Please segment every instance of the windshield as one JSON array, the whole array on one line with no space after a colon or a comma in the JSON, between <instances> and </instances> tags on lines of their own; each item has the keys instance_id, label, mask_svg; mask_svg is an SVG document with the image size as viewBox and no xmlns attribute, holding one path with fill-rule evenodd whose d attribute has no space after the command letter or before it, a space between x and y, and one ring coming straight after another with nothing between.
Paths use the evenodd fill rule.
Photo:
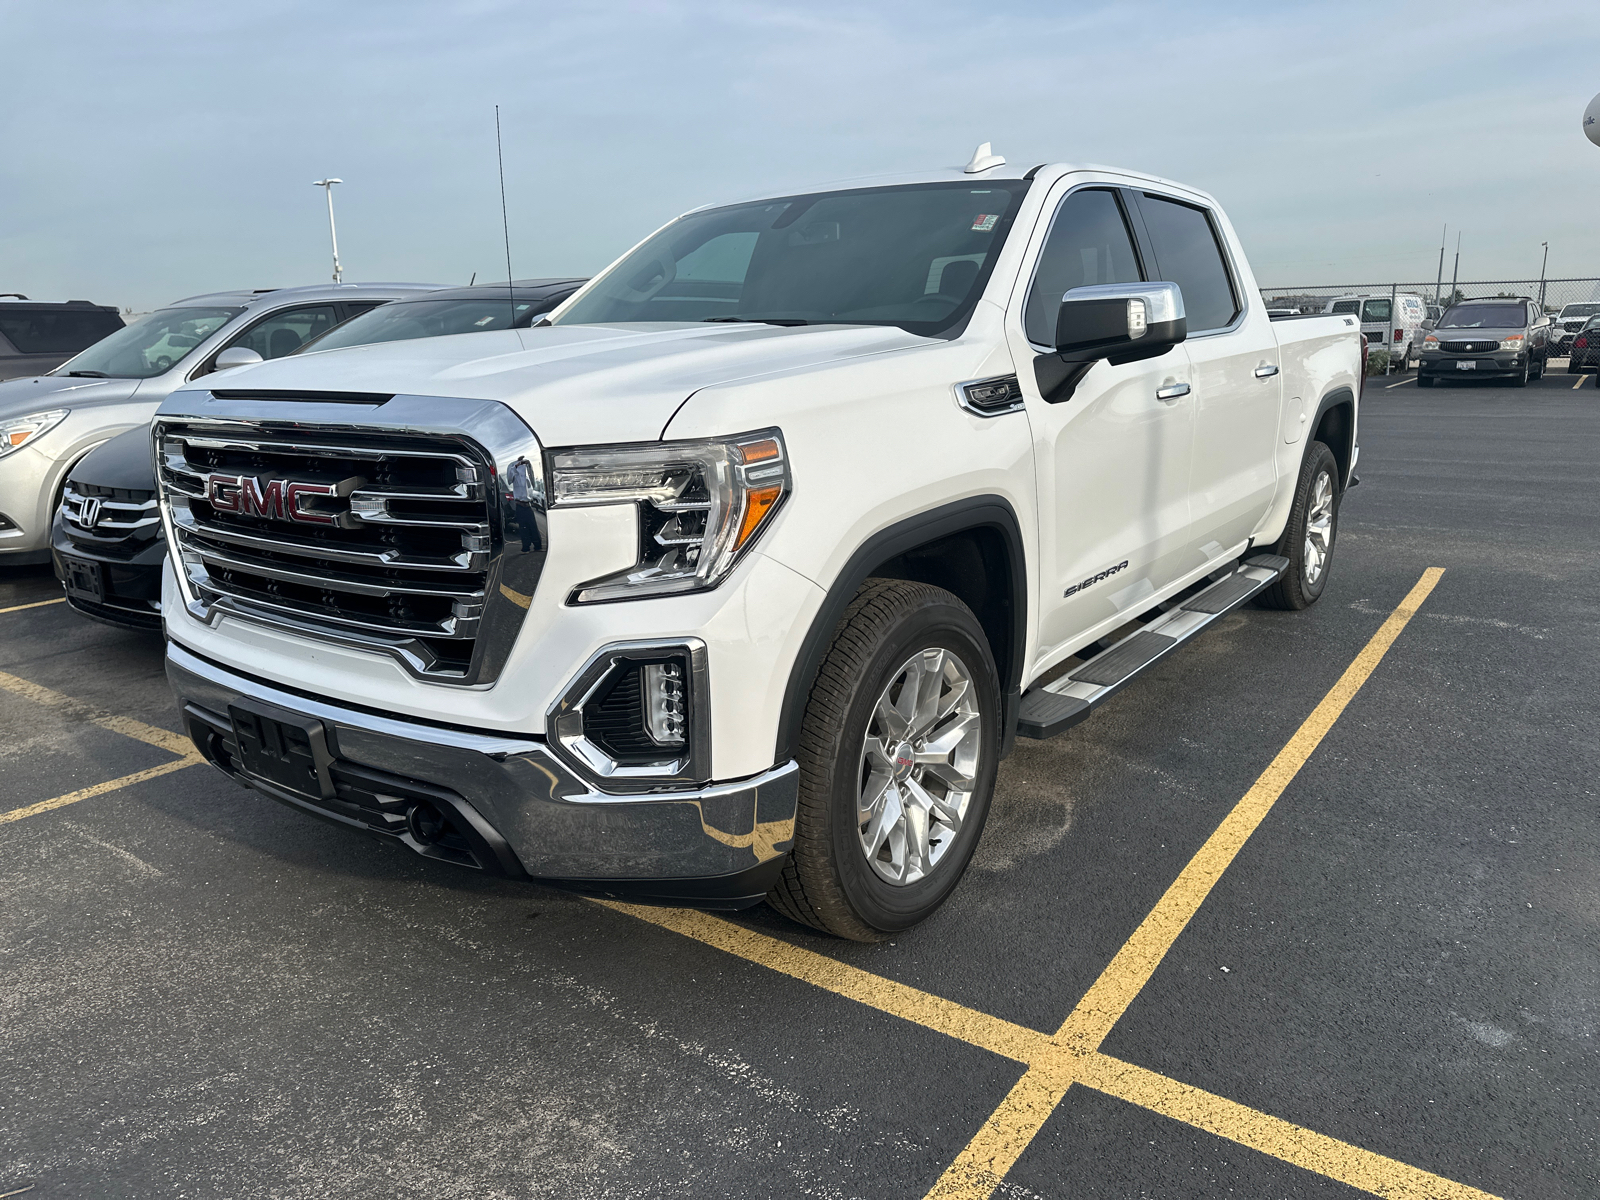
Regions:
<instances>
[{"instance_id":1,"label":"windshield","mask_svg":"<svg viewBox=\"0 0 1600 1200\"><path fill-rule=\"evenodd\" d=\"M1389 321L1391 316L1391 301L1387 299L1374 299L1365 302L1362 319L1364 323L1385 323Z\"/></svg>"},{"instance_id":2,"label":"windshield","mask_svg":"<svg viewBox=\"0 0 1600 1200\"><path fill-rule=\"evenodd\" d=\"M1438 323L1438 328L1493 328L1524 327L1527 322L1527 309L1521 304L1486 304L1454 307L1448 310Z\"/></svg>"},{"instance_id":3,"label":"windshield","mask_svg":"<svg viewBox=\"0 0 1600 1200\"><path fill-rule=\"evenodd\" d=\"M1577 303L1566 305L1560 312L1560 318L1589 317L1600 313L1600 303Z\"/></svg>"},{"instance_id":4,"label":"windshield","mask_svg":"<svg viewBox=\"0 0 1600 1200\"><path fill-rule=\"evenodd\" d=\"M503 290L498 298L490 295L465 299L403 302L386 305L351 319L299 348L297 354L385 342L528 326L534 317L554 306L551 299L514 299L515 319L513 323L513 304Z\"/></svg>"},{"instance_id":5,"label":"windshield","mask_svg":"<svg viewBox=\"0 0 1600 1200\"><path fill-rule=\"evenodd\" d=\"M671 224L611 268L557 320L557 324L720 321L892 325L929 337L945 331L970 313L990 272L1028 182L1010 179L979 188L966 184L929 184L804 195L689 214Z\"/></svg>"},{"instance_id":6,"label":"windshield","mask_svg":"<svg viewBox=\"0 0 1600 1200\"><path fill-rule=\"evenodd\" d=\"M101 340L57 369L54 374L125 378L147 378L162 374L243 310L239 308L171 308L157 311Z\"/></svg>"}]
</instances>

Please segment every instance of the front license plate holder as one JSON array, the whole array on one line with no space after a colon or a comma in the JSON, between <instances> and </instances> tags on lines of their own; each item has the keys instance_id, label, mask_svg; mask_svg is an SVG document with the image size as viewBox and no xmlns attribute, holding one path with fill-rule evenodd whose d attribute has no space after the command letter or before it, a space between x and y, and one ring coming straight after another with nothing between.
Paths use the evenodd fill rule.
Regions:
<instances>
[{"instance_id":1,"label":"front license plate holder","mask_svg":"<svg viewBox=\"0 0 1600 1200\"><path fill-rule=\"evenodd\" d=\"M1478 366L1477 361L1457 361L1455 364L1457 370L1476 370Z\"/></svg>"},{"instance_id":2,"label":"front license plate holder","mask_svg":"<svg viewBox=\"0 0 1600 1200\"><path fill-rule=\"evenodd\" d=\"M101 564L93 560L62 554L61 559L63 570L63 584L68 597L103 605L105 596L103 574Z\"/></svg>"},{"instance_id":3,"label":"front license plate holder","mask_svg":"<svg viewBox=\"0 0 1600 1200\"><path fill-rule=\"evenodd\" d=\"M333 760L322 721L260 702L244 701L229 706L228 710L240 756L240 764L245 774L304 799L316 801L334 799L335 793L330 771Z\"/></svg>"}]
</instances>

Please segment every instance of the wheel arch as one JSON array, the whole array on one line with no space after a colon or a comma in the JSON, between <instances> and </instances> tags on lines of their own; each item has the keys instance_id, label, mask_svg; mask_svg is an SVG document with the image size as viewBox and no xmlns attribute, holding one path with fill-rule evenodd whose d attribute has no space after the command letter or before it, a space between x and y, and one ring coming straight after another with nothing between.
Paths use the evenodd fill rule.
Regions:
<instances>
[{"instance_id":1,"label":"wheel arch","mask_svg":"<svg viewBox=\"0 0 1600 1200\"><path fill-rule=\"evenodd\" d=\"M860 587L870 578L891 578L926 583L950 591L969 606L987 635L1000 677L1004 707L1002 752L1009 751L1015 726L1026 642L1027 600L1026 561L1020 525L1011 502L997 495L982 495L944 505L905 519L872 535L853 553L831 585L791 667L780 714L775 761L782 762L794 755L810 691L827 653L833 633Z\"/></svg>"},{"instance_id":2,"label":"wheel arch","mask_svg":"<svg viewBox=\"0 0 1600 1200\"><path fill-rule=\"evenodd\" d=\"M1338 464L1341 491L1348 487L1353 466L1356 429L1356 401L1354 393L1347 387L1339 387L1329 391L1319 402L1313 423L1312 441L1320 441L1329 446Z\"/></svg>"}]
</instances>

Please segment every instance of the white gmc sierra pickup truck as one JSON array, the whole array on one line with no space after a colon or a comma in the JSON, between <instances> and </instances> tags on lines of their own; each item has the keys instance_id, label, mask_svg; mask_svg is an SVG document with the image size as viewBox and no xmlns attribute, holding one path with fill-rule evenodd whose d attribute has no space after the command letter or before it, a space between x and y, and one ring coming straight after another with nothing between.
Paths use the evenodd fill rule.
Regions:
<instances>
[{"instance_id":1,"label":"white gmc sierra pickup truck","mask_svg":"<svg viewBox=\"0 0 1600 1200\"><path fill-rule=\"evenodd\" d=\"M171 680L196 747L222 771L286 805L472 869L653 902L731 908L766 900L789 917L848 938L879 939L925 918L951 893L973 855L1011 739L1058 734L1219 615L1249 600L1299 610L1326 587L1342 491L1354 482L1361 333L1348 315L1270 321L1234 230L1210 196L1161 179L1093 166L1008 167L985 148L968 167L694 210L642 241L536 327L299 355L203 380L169 396L152 428L170 555L163 596Z\"/></svg>"}]
</instances>

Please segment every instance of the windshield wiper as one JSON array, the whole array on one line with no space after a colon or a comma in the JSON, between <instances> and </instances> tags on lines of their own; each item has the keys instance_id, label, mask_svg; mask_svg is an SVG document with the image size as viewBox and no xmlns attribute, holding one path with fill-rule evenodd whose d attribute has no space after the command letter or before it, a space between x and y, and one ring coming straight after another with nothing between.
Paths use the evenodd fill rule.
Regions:
<instances>
[{"instance_id":1,"label":"windshield wiper","mask_svg":"<svg viewBox=\"0 0 1600 1200\"><path fill-rule=\"evenodd\" d=\"M804 326L810 324L809 320L794 318L759 318L736 316L716 316L701 319L703 323L760 323L783 327L791 327Z\"/></svg>"},{"instance_id":2,"label":"windshield wiper","mask_svg":"<svg viewBox=\"0 0 1600 1200\"><path fill-rule=\"evenodd\" d=\"M71 377L110 378L105 372L93 370L74 370L65 373Z\"/></svg>"}]
</instances>

